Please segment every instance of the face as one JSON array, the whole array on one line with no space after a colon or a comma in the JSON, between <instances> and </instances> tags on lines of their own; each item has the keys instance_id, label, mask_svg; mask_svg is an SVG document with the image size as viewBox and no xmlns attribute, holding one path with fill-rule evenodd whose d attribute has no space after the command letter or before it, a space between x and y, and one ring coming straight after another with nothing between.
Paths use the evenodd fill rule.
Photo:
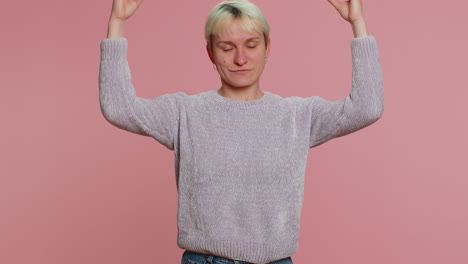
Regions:
<instances>
[{"instance_id":1,"label":"face","mask_svg":"<svg viewBox=\"0 0 468 264\"><path fill-rule=\"evenodd\" d=\"M239 21L235 20L224 30L212 38L213 51L212 52L207 44L207 50L211 60L215 64L221 79L223 87L228 87L233 89L238 88L249 88L256 87L253 89L259 88L259 80L265 66L266 58L269 56L270 44L269 38L267 48L265 48L265 41L262 33L251 33L243 31L239 25Z\"/></svg>"}]
</instances>

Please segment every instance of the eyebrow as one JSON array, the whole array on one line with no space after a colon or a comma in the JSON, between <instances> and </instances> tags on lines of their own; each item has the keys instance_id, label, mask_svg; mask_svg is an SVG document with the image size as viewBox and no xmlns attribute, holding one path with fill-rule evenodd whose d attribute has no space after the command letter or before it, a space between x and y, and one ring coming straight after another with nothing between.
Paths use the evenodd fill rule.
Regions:
<instances>
[{"instance_id":1,"label":"eyebrow","mask_svg":"<svg viewBox=\"0 0 468 264\"><path fill-rule=\"evenodd\" d=\"M260 37L253 37L248 39L244 42L250 42L248 41L256 40L260 39ZM222 43L226 43L235 44L231 41L221 41L223 40L215 42L218 44Z\"/></svg>"}]
</instances>

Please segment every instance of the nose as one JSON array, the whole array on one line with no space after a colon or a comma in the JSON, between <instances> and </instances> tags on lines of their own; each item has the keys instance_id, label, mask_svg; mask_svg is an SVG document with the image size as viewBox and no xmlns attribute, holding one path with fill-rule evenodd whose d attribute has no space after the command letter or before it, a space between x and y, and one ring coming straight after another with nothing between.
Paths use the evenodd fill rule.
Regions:
<instances>
[{"instance_id":1,"label":"nose","mask_svg":"<svg viewBox=\"0 0 468 264\"><path fill-rule=\"evenodd\" d=\"M238 49L235 55L235 59L234 60L235 64L241 66L247 63L247 57L243 50L242 49Z\"/></svg>"}]
</instances>

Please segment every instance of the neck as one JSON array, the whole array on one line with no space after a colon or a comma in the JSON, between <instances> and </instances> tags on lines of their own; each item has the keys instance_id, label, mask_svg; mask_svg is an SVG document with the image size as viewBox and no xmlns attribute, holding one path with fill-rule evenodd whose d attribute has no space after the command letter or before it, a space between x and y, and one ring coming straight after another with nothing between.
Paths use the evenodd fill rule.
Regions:
<instances>
[{"instance_id":1,"label":"neck","mask_svg":"<svg viewBox=\"0 0 468 264\"><path fill-rule=\"evenodd\" d=\"M259 84L246 87L233 87L226 85L223 83L222 87L219 89L218 93L222 96L235 100L242 101L247 101L256 100L262 98L264 95L263 91L261 91L258 85Z\"/></svg>"}]
</instances>

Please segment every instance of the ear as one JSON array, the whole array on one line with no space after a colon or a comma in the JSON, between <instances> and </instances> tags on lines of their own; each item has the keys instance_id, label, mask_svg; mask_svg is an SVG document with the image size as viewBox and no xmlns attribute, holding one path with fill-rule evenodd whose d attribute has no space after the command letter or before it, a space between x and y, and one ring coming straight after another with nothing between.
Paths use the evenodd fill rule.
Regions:
<instances>
[{"instance_id":1,"label":"ear","mask_svg":"<svg viewBox=\"0 0 468 264\"><path fill-rule=\"evenodd\" d=\"M271 38L269 38L267 43L266 56L267 57L269 57L270 53L271 42Z\"/></svg>"},{"instance_id":2,"label":"ear","mask_svg":"<svg viewBox=\"0 0 468 264\"><path fill-rule=\"evenodd\" d=\"M212 63L215 64L214 57L208 44L207 42L206 47L206 49L209 57Z\"/></svg>"}]
</instances>

